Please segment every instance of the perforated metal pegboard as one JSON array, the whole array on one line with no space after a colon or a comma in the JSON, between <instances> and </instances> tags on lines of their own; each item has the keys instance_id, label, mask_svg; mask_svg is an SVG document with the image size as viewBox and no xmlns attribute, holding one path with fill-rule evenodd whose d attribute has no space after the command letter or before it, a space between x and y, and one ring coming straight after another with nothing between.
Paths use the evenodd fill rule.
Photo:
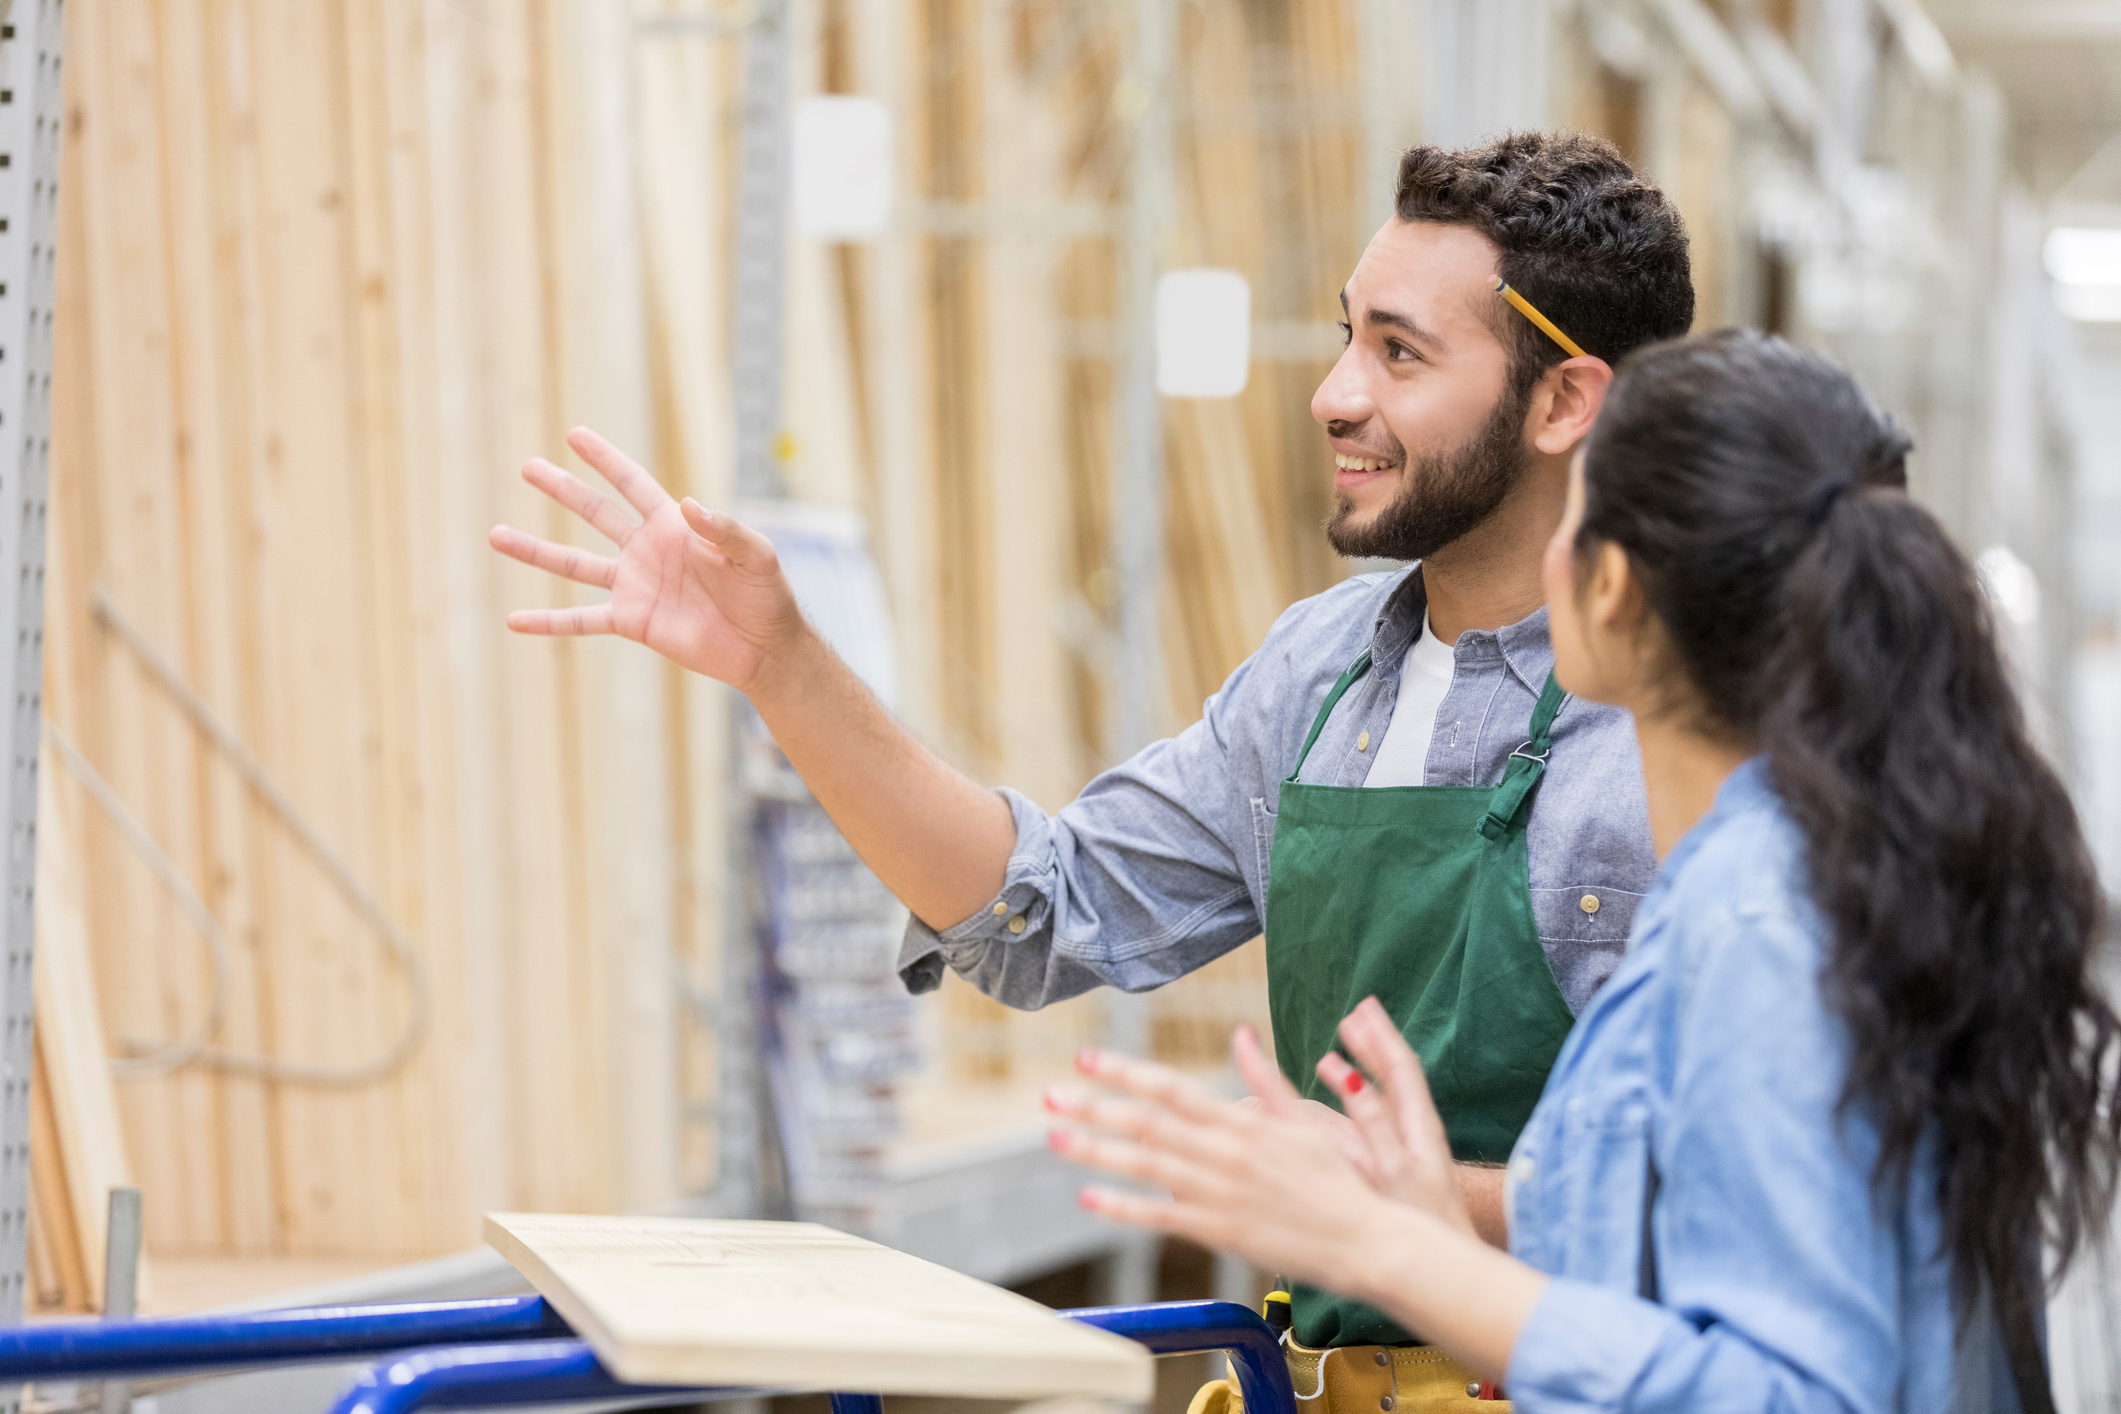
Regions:
<instances>
[{"instance_id":1,"label":"perforated metal pegboard","mask_svg":"<svg viewBox=\"0 0 2121 1414\"><path fill-rule=\"evenodd\" d=\"M45 539L59 141L62 120L61 55L63 0L17 0L0 4L0 245L0 629L9 635L0 659L0 700L7 708L6 836L0 856L0 1066L0 1321L19 1321L24 1303L32 1056L32 987L38 750L40 741ZM0 1409L13 1410L13 1391L0 1395Z\"/></svg>"}]
</instances>

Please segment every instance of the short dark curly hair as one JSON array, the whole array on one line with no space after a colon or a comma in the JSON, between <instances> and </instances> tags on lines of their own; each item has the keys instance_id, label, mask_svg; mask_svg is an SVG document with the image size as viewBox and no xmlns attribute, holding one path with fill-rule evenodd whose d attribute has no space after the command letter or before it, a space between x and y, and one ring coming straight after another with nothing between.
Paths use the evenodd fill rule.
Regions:
<instances>
[{"instance_id":1,"label":"short dark curly hair","mask_svg":"<svg viewBox=\"0 0 2121 1414\"><path fill-rule=\"evenodd\" d=\"M1395 209L1402 220L1470 226L1495 243L1503 253L1498 274L1588 352L1613 363L1637 347L1689 333L1695 306L1687 238L1681 217L1661 191L1638 175L1611 143L1586 133L1517 132L1484 145L1458 150L1419 145L1403 153L1399 168ZM1521 397L1548 369L1568 356L1554 341L1498 298L1493 322L1511 355L1513 392Z\"/></svg>"}]
</instances>

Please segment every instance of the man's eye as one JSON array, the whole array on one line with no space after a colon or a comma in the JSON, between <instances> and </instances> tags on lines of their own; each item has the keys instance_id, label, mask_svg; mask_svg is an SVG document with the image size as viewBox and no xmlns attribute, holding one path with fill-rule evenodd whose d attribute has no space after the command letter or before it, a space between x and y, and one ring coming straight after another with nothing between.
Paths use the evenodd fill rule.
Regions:
<instances>
[{"instance_id":1,"label":"man's eye","mask_svg":"<svg viewBox=\"0 0 2121 1414\"><path fill-rule=\"evenodd\" d=\"M1396 340L1387 340L1387 348L1388 356L1394 360L1414 360L1419 358L1418 353L1409 346Z\"/></svg>"},{"instance_id":2,"label":"man's eye","mask_svg":"<svg viewBox=\"0 0 2121 1414\"><path fill-rule=\"evenodd\" d=\"M1337 325L1343 336L1343 346L1346 347L1352 340L1352 325L1346 321L1338 321Z\"/></svg>"}]
</instances>

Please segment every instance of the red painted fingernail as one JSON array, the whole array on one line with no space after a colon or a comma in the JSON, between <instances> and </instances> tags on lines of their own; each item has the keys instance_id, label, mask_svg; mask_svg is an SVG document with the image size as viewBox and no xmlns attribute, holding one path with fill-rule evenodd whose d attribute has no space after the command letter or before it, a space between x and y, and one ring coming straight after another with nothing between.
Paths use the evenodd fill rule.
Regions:
<instances>
[{"instance_id":1,"label":"red painted fingernail","mask_svg":"<svg viewBox=\"0 0 2121 1414\"><path fill-rule=\"evenodd\" d=\"M1097 1053L1095 1049L1086 1047L1079 1050L1076 1055L1075 1062L1077 1069L1081 1072L1087 1074L1094 1073L1097 1067Z\"/></svg>"},{"instance_id":2,"label":"red painted fingernail","mask_svg":"<svg viewBox=\"0 0 2121 1414\"><path fill-rule=\"evenodd\" d=\"M1351 1094L1359 1092L1364 1087L1364 1078L1360 1072L1351 1070L1344 1082L1344 1088L1347 1093Z\"/></svg>"},{"instance_id":3,"label":"red painted fingernail","mask_svg":"<svg viewBox=\"0 0 2121 1414\"><path fill-rule=\"evenodd\" d=\"M1071 1132L1063 1128L1056 1127L1049 1130L1048 1139L1049 1148L1057 1152L1064 1152L1068 1146L1072 1138Z\"/></svg>"},{"instance_id":4,"label":"red painted fingernail","mask_svg":"<svg viewBox=\"0 0 2121 1414\"><path fill-rule=\"evenodd\" d=\"M1098 1205L1095 1193L1087 1188L1079 1191L1077 1200L1078 1206L1086 1210L1095 1211Z\"/></svg>"}]
</instances>

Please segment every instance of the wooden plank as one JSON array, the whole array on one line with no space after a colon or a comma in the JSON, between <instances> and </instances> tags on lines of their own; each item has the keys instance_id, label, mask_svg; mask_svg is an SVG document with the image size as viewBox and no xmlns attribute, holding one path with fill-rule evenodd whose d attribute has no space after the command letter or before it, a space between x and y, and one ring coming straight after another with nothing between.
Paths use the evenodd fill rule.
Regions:
<instances>
[{"instance_id":1,"label":"wooden plank","mask_svg":"<svg viewBox=\"0 0 2121 1414\"><path fill-rule=\"evenodd\" d=\"M161 54L155 25L111 22L104 16L80 21L89 40L68 72L81 84L69 101L80 106L85 180L72 185L73 217L85 230L83 324L92 362L91 385L73 394L93 400L93 489L77 482L86 466L75 460L54 472L55 496L82 509L91 547L78 567L136 613L144 633L165 646L179 643L183 596L175 543L182 493L174 453L180 436L171 383L172 318L161 147ZM166 1038L186 1034L208 1004L209 975L194 934L120 837L99 825L85 854L86 894L111 1027L119 1037ZM116 645L90 629L92 681L73 705L51 708L174 860L197 877L196 817L187 809L198 744ZM179 1075L130 1087L125 1111L147 1165L149 1247L178 1247L218 1240L213 1193L221 1177L213 1149L212 1084L201 1075Z\"/></svg>"},{"instance_id":2,"label":"wooden plank","mask_svg":"<svg viewBox=\"0 0 2121 1414\"><path fill-rule=\"evenodd\" d=\"M229 237L239 226L238 176L250 164L247 149L230 139L252 115L246 90L218 81L217 61L230 37L201 0L171 0L159 17L160 63L171 79L159 86L172 318L170 376L178 429L175 457L181 501L177 559L185 585L183 633L167 644L187 677L225 719L247 732L248 622L241 608L254 566L246 526L251 451L245 397L251 366L244 293L254 285L255 241ZM195 741L191 800L201 852L199 891L233 943L224 1025L216 1042L228 1050L255 1054L263 1044L261 980L263 953L254 886L253 843L262 824L245 787L203 742ZM202 1075L192 1082L210 1088L216 1123L209 1132L218 1152L215 1247L244 1254L269 1252L279 1236L268 1096L259 1084L210 1081ZM175 707L158 693L146 705L159 717L174 717Z\"/></svg>"},{"instance_id":3,"label":"wooden plank","mask_svg":"<svg viewBox=\"0 0 2121 1414\"><path fill-rule=\"evenodd\" d=\"M728 187L738 46L683 35L642 42L637 48L634 141L639 156L644 298L657 470L674 494L690 494L712 507L730 504L734 481L726 302L723 280L729 235L719 197ZM672 790L670 855L676 862L671 923L677 973L697 997L718 992L719 943L728 911L729 806L726 793L730 695L721 685L671 666L667 671L666 739ZM676 1181L683 1192L705 1192L716 1179L718 1037L706 1007L689 1006L677 1014L673 1043L679 1113ZM676 13L674 0L658 0L657 13Z\"/></svg>"},{"instance_id":4,"label":"wooden plank","mask_svg":"<svg viewBox=\"0 0 2121 1414\"><path fill-rule=\"evenodd\" d=\"M362 656L367 616L359 594L360 548L345 528L359 525L358 422L348 396L357 355L346 295L351 241L341 121L342 71L332 30L307 8L254 3L244 7L245 83L255 102L250 201L245 214L259 232L259 348L252 432L263 452L252 461L250 487L256 549L255 638L262 710L251 743L261 762L358 877L377 878L375 764L378 740ZM291 835L275 824L261 853L272 976L270 1050L283 1059L337 1065L359 1063L388 1043L399 988L368 929ZM283 1085L277 1098L277 1155L286 1252L309 1255L389 1248L392 1214L370 1175L394 1162L401 1140L380 1086L334 1091Z\"/></svg>"},{"instance_id":5,"label":"wooden plank","mask_svg":"<svg viewBox=\"0 0 2121 1414\"><path fill-rule=\"evenodd\" d=\"M625 1381L1002 1398L1081 1396L1146 1401L1153 1387L1152 1361L1145 1348L1063 1319L1033 1301L885 1247L817 1224L489 1213L486 1238L568 1319L611 1372Z\"/></svg>"},{"instance_id":6,"label":"wooden plank","mask_svg":"<svg viewBox=\"0 0 2121 1414\"><path fill-rule=\"evenodd\" d=\"M104 1263L104 1216L110 1190L133 1182L100 1016L91 966L74 820L57 786L60 766L48 751L40 765L35 907L37 948L33 970L36 1023L38 1104L49 1104L58 1188L43 1205L54 1252L74 1251L83 1269L81 1309L100 1309ZM32 1152L34 1161L44 1143L41 1137Z\"/></svg>"},{"instance_id":7,"label":"wooden plank","mask_svg":"<svg viewBox=\"0 0 2121 1414\"><path fill-rule=\"evenodd\" d=\"M69 1192L66 1157L60 1142L45 1051L43 1030L40 1024L35 1037L31 1114L31 1190L27 1213L30 1306L79 1312L95 1311L97 1302L89 1287L81 1240L92 1225L79 1222Z\"/></svg>"},{"instance_id":8,"label":"wooden plank","mask_svg":"<svg viewBox=\"0 0 2121 1414\"><path fill-rule=\"evenodd\" d=\"M447 875L454 900L435 914L438 965L434 981L450 987L450 1013L438 1019L435 1045L453 1090L452 1138L465 1169L468 1203L448 1218L475 1241L477 1212L516 1200L510 1182L517 1165L511 1077L512 950L526 943L510 916L509 766L495 739L504 720L492 560L483 535L497 517L496 492L510 472L506 439L493 439L489 380L457 372L485 364L478 334L485 290L476 215L494 203L479 117L487 110L475 60L492 27L484 15L450 8L430 14L415 0L403 22L406 77L393 90L402 101L420 95L417 135L408 134L420 197L407 199L407 245L417 251L414 284L399 283L419 335L406 337L419 431L412 439L436 465L479 469L482 474L435 477L410 520L424 552L414 558L432 574L417 632L427 646L420 680L435 756L426 787L454 811L445 827L454 852ZM504 383L513 401L528 401L516 383Z\"/></svg>"}]
</instances>

